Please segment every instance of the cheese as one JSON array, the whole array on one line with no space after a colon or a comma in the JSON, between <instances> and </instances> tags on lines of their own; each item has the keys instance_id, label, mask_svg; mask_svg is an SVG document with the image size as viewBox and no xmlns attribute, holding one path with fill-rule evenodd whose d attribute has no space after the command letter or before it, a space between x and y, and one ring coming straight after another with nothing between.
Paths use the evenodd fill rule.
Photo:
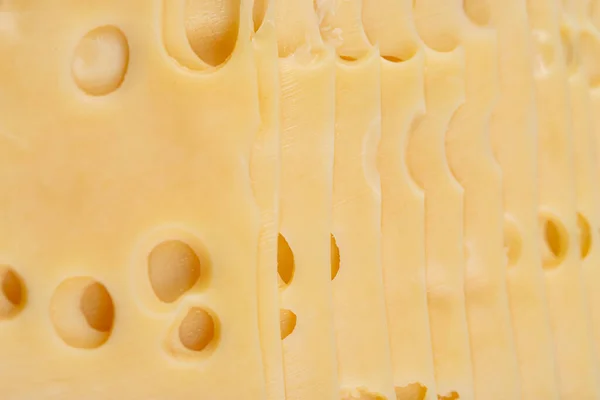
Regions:
<instances>
[{"instance_id":1,"label":"cheese","mask_svg":"<svg viewBox=\"0 0 600 400\"><path fill-rule=\"evenodd\" d=\"M589 313L590 311L597 372L599 367L600 355L600 289L598 285L600 281L600 272L597 267L599 260L600 249L598 245L600 241L600 192L597 184L600 180L600 162L598 161L600 137L600 120L598 112L600 108L600 92L598 88L600 68L600 31L593 24L590 16L585 8L586 2L582 2L578 4L576 17L580 28L579 41L580 60L586 76L584 83L588 90L589 105L582 104L588 126L575 133L574 140L578 211L582 216L579 220L581 247L583 262L582 266ZM574 114L574 124L576 119Z\"/></svg>"},{"instance_id":2,"label":"cheese","mask_svg":"<svg viewBox=\"0 0 600 400\"><path fill-rule=\"evenodd\" d=\"M538 243L539 233L537 217L538 200L537 177L537 131L534 81L531 70L533 64L532 47L527 39L529 32L525 3L521 0L495 0L490 3L490 20L497 32L499 77L499 98L493 110L490 125L490 135L494 155L502 170L504 221L504 237L508 266L507 285L521 380L522 399L558 399L558 386L555 371L555 358L541 264L541 255Z\"/></svg>"},{"instance_id":3,"label":"cheese","mask_svg":"<svg viewBox=\"0 0 600 400\"><path fill-rule=\"evenodd\" d=\"M337 399L339 395L331 286L330 240L332 229L332 198L334 126L335 114L335 63L332 50L322 44L312 0L281 0L275 3L281 88L280 105L281 114L280 219L280 275L282 279L281 308L288 311L282 326L286 400Z\"/></svg>"},{"instance_id":4,"label":"cheese","mask_svg":"<svg viewBox=\"0 0 600 400\"><path fill-rule=\"evenodd\" d=\"M539 138L538 156L540 196L540 221L543 232L542 243L544 247L543 261L550 314L555 346L560 394L563 398L596 398L599 394L597 388L590 329L581 272L580 246L577 231L575 183L573 152L573 129L567 82L568 72L565 64L572 56L568 47L562 48L557 5L538 0L530 0L527 5L533 39L538 51L534 73L538 100Z\"/></svg>"},{"instance_id":5,"label":"cheese","mask_svg":"<svg viewBox=\"0 0 600 400\"><path fill-rule=\"evenodd\" d=\"M0 122L2 134L0 178L8 195L1 198L0 259L14 271L9 300L19 302L10 319L0 321L2 397L9 399L139 399L162 398L261 399L266 395L258 331L256 267L260 220L249 178L250 155L260 122L257 77L251 37L251 6L245 1L225 24L229 39L203 45L193 64L178 56L194 54L188 28L170 23L172 14L183 15L193 28L194 11L174 2L72 1L11 2L5 12L14 15L14 27L9 34L0 33L0 54L15 62L1 63Z\"/></svg>"},{"instance_id":6,"label":"cheese","mask_svg":"<svg viewBox=\"0 0 600 400\"><path fill-rule=\"evenodd\" d=\"M437 391L444 399L458 396L462 399L471 399L474 395L471 356L465 306L464 282L465 278L465 265L463 235L463 190L451 173L446 159L445 138L451 119L465 98L465 70L463 49L457 45L454 34L447 24L447 20L437 10L440 5L433 1L415 1L414 18L418 32L425 45L425 91L427 112L416 124L410 137L407 152L407 163L413 179L425 191L425 226L426 276L429 312Z\"/></svg>"},{"instance_id":7,"label":"cheese","mask_svg":"<svg viewBox=\"0 0 600 400\"><path fill-rule=\"evenodd\" d=\"M320 18L321 35L337 50L336 71L335 146L333 176L332 283L334 318L341 399L354 399L357 394L366 399L384 398L391 399L395 397L393 382L383 283L381 257L381 200L379 176L377 170L376 157L381 131L381 81L379 52L370 45L362 27L360 2L355 0L318 5L316 11Z\"/></svg>"},{"instance_id":8,"label":"cheese","mask_svg":"<svg viewBox=\"0 0 600 400\"><path fill-rule=\"evenodd\" d=\"M449 167L464 190L464 240L466 264L465 277L465 289L466 311L470 338L473 369L475 399L515 399L520 397L520 383L506 288L507 265L503 247L502 186L501 172L492 154L489 135L490 115L498 97L498 83L496 31L485 27L489 24L489 10L484 2L476 0L463 2L457 0L453 7L448 5L445 20L454 25L453 32L458 37L465 50L466 101L453 116L446 137L446 150Z\"/></svg>"},{"instance_id":9,"label":"cheese","mask_svg":"<svg viewBox=\"0 0 600 400\"><path fill-rule=\"evenodd\" d=\"M263 365L266 382L266 398L270 400L283 399L285 395L279 311L279 298L277 274L277 256L279 213L279 167L280 163L279 150L279 80L276 36L274 21L274 2L267 0L255 2L253 6L253 21L255 33L253 40L258 74L257 79L260 111L261 115L261 127L257 134L251 158L250 175L257 204L261 213L261 228L258 245L258 316Z\"/></svg>"},{"instance_id":10,"label":"cheese","mask_svg":"<svg viewBox=\"0 0 600 400\"><path fill-rule=\"evenodd\" d=\"M414 183L407 165L406 152L413 124L425 113L424 73L424 53L412 19L405 16L412 14L412 0L388 0L376 2L364 2L362 19L366 33L371 43L378 43L381 55L381 99L382 115L381 137L378 155L378 167L381 182L382 232L382 259L394 384L397 398L402 400L419 399L437 399L436 391L425 279L425 223L423 191Z\"/></svg>"}]
</instances>

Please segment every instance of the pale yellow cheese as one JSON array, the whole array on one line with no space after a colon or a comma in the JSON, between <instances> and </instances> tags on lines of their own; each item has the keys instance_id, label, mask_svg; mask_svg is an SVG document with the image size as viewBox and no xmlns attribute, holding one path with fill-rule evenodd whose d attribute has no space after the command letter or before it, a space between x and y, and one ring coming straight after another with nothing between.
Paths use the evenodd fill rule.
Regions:
<instances>
[{"instance_id":1,"label":"pale yellow cheese","mask_svg":"<svg viewBox=\"0 0 600 400\"><path fill-rule=\"evenodd\" d=\"M0 178L8 196L1 197L2 223L0 257L14 272L1 275L21 278L8 298L21 301L8 319L0 320L0 368L2 399L187 399L203 397L213 399L261 399L266 395L258 331L256 262L260 221L249 177L250 155L260 123L256 66L251 37L251 4L245 0L224 29L232 39L206 44L196 57L204 62L188 67L178 54L194 54L184 24L168 24L168 13L179 13L184 2L39 0L11 3L14 26L8 33L0 32L0 54L13 62L0 64L0 124L1 138ZM169 36L165 31L177 28L183 32ZM190 9L181 13L189 24Z\"/></svg>"},{"instance_id":2,"label":"pale yellow cheese","mask_svg":"<svg viewBox=\"0 0 600 400\"><path fill-rule=\"evenodd\" d=\"M363 30L361 19L361 1L318 2L316 12L319 17L321 33L325 41L335 47L338 56L336 61L335 146L333 175L332 284L336 343L341 399L374 399L379 398L394 399L394 394L381 261L381 203L380 184L376 162L377 149L381 132L381 81L379 53L369 42Z\"/></svg>"},{"instance_id":3,"label":"pale yellow cheese","mask_svg":"<svg viewBox=\"0 0 600 400\"><path fill-rule=\"evenodd\" d=\"M425 228L426 274L429 312L436 381L438 394L448 398L458 395L462 399L472 399L474 395L472 368L464 293L465 265L463 233L463 190L450 171L446 158L445 145L446 132L453 116L465 99L465 78L464 51L458 44L456 33L439 10L442 3L430 0L416 0L414 11L414 17L419 34L425 45L425 79L426 113L416 124L410 136L407 152L407 162L413 179L425 191Z\"/></svg>"},{"instance_id":4,"label":"pale yellow cheese","mask_svg":"<svg viewBox=\"0 0 600 400\"><path fill-rule=\"evenodd\" d=\"M490 125L490 132L493 151L502 171L504 218L504 240L508 265L507 286L521 379L522 399L558 399L558 385L556 377L554 351L542 272L537 215L538 201L537 176L537 132L534 82L531 72L533 60L525 2L521 0L494 0L489 3L491 22L497 31L499 78L499 98L493 110Z\"/></svg>"},{"instance_id":5,"label":"pale yellow cheese","mask_svg":"<svg viewBox=\"0 0 600 400\"><path fill-rule=\"evenodd\" d=\"M559 11L557 2L541 0L529 0L527 4L532 36L538 52L533 72L536 84L539 128L539 139L538 154L540 198L540 221L542 229L543 261L551 322L554 338L560 394L562 398L575 399L598 398L598 394L591 332L581 271L580 245L577 229L574 163L573 156L573 129L567 81L568 74L565 62L570 56L561 45L561 34L559 28Z\"/></svg>"},{"instance_id":6,"label":"pale yellow cheese","mask_svg":"<svg viewBox=\"0 0 600 400\"><path fill-rule=\"evenodd\" d=\"M277 267L277 254L279 219L279 167L280 163L279 150L279 79L276 34L274 22L274 0L256 0L253 6L254 44L256 60L261 126L256 138L251 156L250 176L257 204L260 208L261 224L258 246L258 316L263 365L266 382L266 398L270 400L285 399L280 321Z\"/></svg>"},{"instance_id":7,"label":"pale yellow cheese","mask_svg":"<svg viewBox=\"0 0 600 400\"><path fill-rule=\"evenodd\" d=\"M424 54L412 18L406 18L412 14L412 0L388 0L375 2L364 2L362 19L366 33L371 43L378 43L381 55L381 96L382 118L381 137L378 155L378 167L381 182L382 232L382 259L394 382L397 398L402 400L425 399L437 399L436 391L425 279L425 223L423 191L415 184L408 169L406 154L409 137L413 124L425 113L424 72Z\"/></svg>"},{"instance_id":8,"label":"pale yellow cheese","mask_svg":"<svg viewBox=\"0 0 600 400\"><path fill-rule=\"evenodd\" d=\"M579 60L585 70L589 99L589 109L584 111L588 113L586 121L589 125L586 136L583 132L576 132L574 138L577 181L578 209L585 219L579 219L580 237L583 262L583 273L586 290L588 309L590 313L597 372L599 373L600 347L600 269L597 267L600 263L600 193L598 183L600 179L600 163L598 159L600 152L600 91L598 87L600 75L600 32L597 26L593 25L589 11L600 11L600 3L593 3L589 1L582 1L577 3L576 14L580 30L578 38L579 42Z\"/></svg>"},{"instance_id":9,"label":"pale yellow cheese","mask_svg":"<svg viewBox=\"0 0 600 400\"><path fill-rule=\"evenodd\" d=\"M330 241L332 229L332 199L335 104L335 64L333 51L324 46L321 39L312 0L278 0L276 4L276 26L278 38L281 91L280 102L281 117L280 222L280 272L292 271L282 275L281 308L288 311L282 324L286 400L327 399L339 398L339 389L335 345L331 286Z\"/></svg>"}]
</instances>

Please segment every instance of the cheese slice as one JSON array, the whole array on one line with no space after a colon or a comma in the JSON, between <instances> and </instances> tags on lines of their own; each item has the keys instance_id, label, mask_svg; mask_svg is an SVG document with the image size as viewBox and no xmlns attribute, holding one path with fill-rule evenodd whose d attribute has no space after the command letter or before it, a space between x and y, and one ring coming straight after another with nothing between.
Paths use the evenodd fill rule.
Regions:
<instances>
[{"instance_id":1,"label":"cheese slice","mask_svg":"<svg viewBox=\"0 0 600 400\"><path fill-rule=\"evenodd\" d=\"M495 30L486 27L489 23L489 13L485 2L478 0L464 2L464 14L462 1L454 1L454 7L448 4L447 20L454 23L455 35L459 36L465 50L466 62L466 101L453 116L446 138L446 152L450 169L464 190L464 242L466 257L465 296L474 377L475 399L515 399L520 397L520 385L506 285L507 262L504 252L502 206L502 181L501 172L491 150L489 132L489 125L491 113L498 97L498 62Z\"/></svg>"},{"instance_id":2,"label":"cheese slice","mask_svg":"<svg viewBox=\"0 0 600 400\"><path fill-rule=\"evenodd\" d=\"M280 321L277 264L278 231L279 223L279 167L280 163L279 150L279 79L276 34L274 22L274 0L256 0L253 5L254 45L257 69L257 76L261 126L255 139L253 151L251 155L250 176L257 204L260 210L261 224L258 246L258 317L262 356L266 384L266 399L273 400L285 398Z\"/></svg>"},{"instance_id":3,"label":"cheese slice","mask_svg":"<svg viewBox=\"0 0 600 400\"><path fill-rule=\"evenodd\" d=\"M194 12L195 3L162 2L102 0L84 2L44 0L9 4L15 24L9 33L0 32L0 54L14 62L0 64L0 120L2 135L0 179L9 195L0 200L3 229L0 233L3 287L9 286L9 300L21 300L9 319L1 320L0 339L2 396L9 399L122 398L127 399L264 398L265 392L257 323L257 249L260 221L249 178L250 155L260 121L255 61L251 40L251 6L247 1L229 3L236 12L222 22L228 39L200 44L191 32L195 22L208 24ZM176 13L188 24L171 24Z\"/></svg>"},{"instance_id":4,"label":"cheese slice","mask_svg":"<svg viewBox=\"0 0 600 400\"><path fill-rule=\"evenodd\" d=\"M363 30L361 19L361 1L318 3L316 11L320 19L321 33L325 41L334 45L338 56L336 62L336 89L333 196L332 265L332 282L334 317L341 399L363 399L394 398L390 352L387 324L381 260L381 202L380 183L376 162L377 149L381 133L381 89L379 51L371 46Z\"/></svg>"},{"instance_id":5,"label":"cheese slice","mask_svg":"<svg viewBox=\"0 0 600 400\"><path fill-rule=\"evenodd\" d=\"M555 370L555 361L551 330L542 272L537 215L538 201L537 176L537 132L534 82L531 72L533 62L525 3L523 0L495 0L490 2L490 19L497 32L499 77L499 99L493 111L490 123L490 133L493 151L502 171L504 218L504 241L508 266L507 285L521 380L522 399L558 399L558 387Z\"/></svg>"},{"instance_id":6,"label":"cheese slice","mask_svg":"<svg viewBox=\"0 0 600 400\"><path fill-rule=\"evenodd\" d=\"M598 286L600 281L600 272L597 267L599 263L600 243L600 190L598 186L600 179L600 163L598 159L600 152L598 145L600 141L600 92L598 88L600 73L600 31L593 25L585 2L577 3L576 16L580 30L578 35L581 67L586 75L584 84L588 90L588 106L583 105L585 121L588 125L586 130L575 133L574 139L577 181L577 199L579 212L582 217L579 221L581 247L583 262L582 266L588 307L591 317L591 321L596 367L598 372L600 357L600 290ZM575 123L575 110L573 110Z\"/></svg>"},{"instance_id":7,"label":"cheese slice","mask_svg":"<svg viewBox=\"0 0 600 400\"><path fill-rule=\"evenodd\" d=\"M557 4L539 0L528 0L528 11L533 40L538 50L537 63L533 71L536 83L539 127L539 145L538 154L540 197L540 220L543 236L543 264L545 268L546 288L553 332L561 398L594 398L598 396L590 328L581 273L580 245L577 230L574 165L573 154L573 130L567 82L568 73L564 62L570 58L561 45Z\"/></svg>"},{"instance_id":8,"label":"cheese slice","mask_svg":"<svg viewBox=\"0 0 600 400\"><path fill-rule=\"evenodd\" d=\"M471 356L465 306L464 282L465 278L465 265L463 235L463 190L451 173L446 159L445 144L446 131L455 112L465 100L465 78L464 51L458 44L455 34L437 10L441 4L428 0L417 0L414 9L414 17L419 34L425 45L425 89L427 112L417 123L410 137L407 152L407 161L413 179L425 191L425 222L426 278L434 364L438 395L444 398L472 399L474 394Z\"/></svg>"},{"instance_id":9,"label":"cheese slice","mask_svg":"<svg viewBox=\"0 0 600 400\"><path fill-rule=\"evenodd\" d=\"M406 156L409 139L413 125L425 113L424 72L424 54L412 18L405 17L412 14L412 0L388 0L376 2L364 2L362 24L371 43L378 43L381 55L381 96L382 118L381 137L378 155L378 167L381 182L382 232L382 258L390 345L393 367L393 377L397 399L405 400L420 399L437 400L425 279L425 223L423 190L416 185L409 172Z\"/></svg>"},{"instance_id":10,"label":"cheese slice","mask_svg":"<svg viewBox=\"0 0 600 400\"><path fill-rule=\"evenodd\" d=\"M280 105L281 109L280 238L279 270L283 282L281 293L283 351L285 379L286 399L293 400L339 398L339 391L333 319L333 309L331 287L330 239L332 230L332 196L335 106L335 64L333 51L322 44L312 0L281 0L276 3L276 24L278 40L281 89Z\"/></svg>"}]
</instances>

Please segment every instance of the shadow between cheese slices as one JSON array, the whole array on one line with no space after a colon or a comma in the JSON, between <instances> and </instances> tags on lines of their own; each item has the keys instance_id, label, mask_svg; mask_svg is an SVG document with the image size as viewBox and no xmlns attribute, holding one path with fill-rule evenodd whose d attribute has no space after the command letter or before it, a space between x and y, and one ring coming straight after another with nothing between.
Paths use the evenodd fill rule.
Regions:
<instances>
[{"instance_id":1,"label":"shadow between cheese slices","mask_svg":"<svg viewBox=\"0 0 600 400\"><path fill-rule=\"evenodd\" d=\"M417 0L415 4L414 14L417 30L423 42L425 58L425 86L426 114L418 120L411 134L407 150L407 162L413 179L425 192L425 242L427 291L434 364L438 395L448 399L458 396L462 399L473 399L473 375L464 294L465 265L463 237L463 190L451 173L446 159L445 144L446 132L456 111L465 99L465 79L464 50L458 46L456 34L437 10L442 6L434 1Z\"/></svg>"},{"instance_id":2,"label":"shadow between cheese slices","mask_svg":"<svg viewBox=\"0 0 600 400\"><path fill-rule=\"evenodd\" d=\"M255 0L253 7L253 18L255 33L253 38L258 76L258 89L261 120L261 127L257 135L252 153L250 174L256 200L261 212L261 228L258 244L258 313L261 345L266 382L267 400L273 400L285 398L285 391L279 313L279 297L277 271L279 204L279 106L280 99L276 33L274 22L274 0Z\"/></svg>"},{"instance_id":3,"label":"shadow between cheese slices","mask_svg":"<svg viewBox=\"0 0 600 400\"><path fill-rule=\"evenodd\" d=\"M464 190L464 240L466 264L465 287L466 312L470 338L474 380L475 398L480 399L499 400L519 398L521 394L518 369L506 287L507 262L504 252L501 172L491 150L489 132L490 117L498 97L498 56L495 30L485 27L487 16L482 2L471 1L464 4L473 6L463 9L463 1L454 1L453 7L448 3L446 19L454 24L454 33L458 36L465 51L466 101L453 116L446 137L446 153L451 171ZM475 8L479 4L479 13Z\"/></svg>"},{"instance_id":4,"label":"shadow between cheese slices","mask_svg":"<svg viewBox=\"0 0 600 400\"><path fill-rule=\"evenodd\" d=\"M504 236L508 266L507 287L521 381L521 394L524 399L558 399L558 385L555 370L555 358L543 277L540 248L538 242L540 232L537 219L538 199L537 166L537 132L534 82L531 72L533 61L525 2L521 0L495 0L490 2L491 22L497 31L499 70L499 99L493 110L490 123L490 132L493 151L502 171L502 178L504 217Z\"/></svg>"},{"instance_id":5,"label":"shadow between cheese slices","mask_svg":"<svg viewBox=\"0 0 600 400\"><path fill-rule=\"evenodd\" d=\"M376 162L377 147L381 133L381 81L379 52L369 42L364 32L361 19L362 5L360 0L318 4L316 10L320 18L321 35L334 46L338 55L336 65L335 129L333 183L333 236L339 249L339 270L332 277L334 320L341 399L356 399L395 398L386 314L381 259L381 194Z\"/></svg>"},{"instance_id":6,"label":"shadow between cheese slices","mask_svg":"<svg viewBox=\"0 0 600 400\"><path fill-rule=\"evenodd\" d=\"M600 287L600 270L596 267L600 263L598 259L600 251L600 194L598 184L600 180L600 162L598 158L600 154L600 90L598 86L600 74L600 31L592 22L592 16L589 11L600 11L600 3L594 2L595 8L579 10L580 35L579 39L582 66L585 70L589 94L589 108L588 121L590 125L587 137L581 132L577 132L575 138L575 150L577 181L578 203L581 216L580 238L582 242L583 272L589 310L591 314L591 320L597 369L600 358ZM588 231L585 226L586 221L589 227ZM585 248L586 242L590 248Z\"/></svg>"},{"instance_id":7,"label":"shadow between cheese slices","mask_svg":"<svg viewBox=\"0 0 600 400\"><path fill-rule=\"evenodd\" d=\"M255 60L251 41L251 4L242 0L238 20L231 23L239 38L225 64L192 72L181 60L171 58L162 39L163 29L184 29L184 23L163 25L171 7L182 7L184 2L110 1L40 1L14 5L15 24L10 34L0 33L0 53L15 62L0 64L0 124L4 142L0 149L0 179L8 194L0 200L2 224L0 257L24 277L29 299L19 316L1 323L0 336L2 391L3 398L90 399L122 398L126 399L265 398L264 379L257 325L257 247L260 223L249 177L250 155L260 123ZM62 282L77 276L88 276L107 289L93 301L101 302L108 292L114 306L114 319L108 340L97 348L73 348L52 330L49 305L54 291ZM172 239L190 238L191 249L198 241L207 254L200 254L200 279L169 306L145 295L152 292L146 266L148 254L138 252L149 245L148 236ZM102 26L115 27L75 55L76 73L70 70L79 41L89 32ZM78 86L71 73L80 78L113 91L98 95ZM173 325L178 321L200 330L200 340L213 339L208 346L185 333L186 327ZM122 73L121 81L106 76L110 73ZM178 351L164 351L167 344Z\"/></svg>"},{"instance_id":8,"label":"shadow between cheese slices","mask_svg":"<svg viewBox=\"0 0 600 400\"><path fill-rule=\"evenodd\" d=\"M529 0L527 4L532 37L540 52L533 73L536 82L539 130L538 160L540 193L540 220L543 231L542 245L546 247L545 270L546 289L554 338L559 384L561 398L598 398L598 391L590 324L583 285L579 239L577 233L577 214L573 143L574 129L569 98L568 72L565 63L571 56L561 45L558 4L540 0Z\"/></svg>"},{"instance_id":9,"label":"shadow between cheese slices","mask_svg":"<svg viewBox=\"0 0 600 400\"><path fill-rule=\"evenodd\" d=\"M280 232L288 246L294 262L293 274L281 290L281 308L287 310L281 314L285 317L282 326L286 400L321 399L339 398L331 287L330 240L332 229L332 200L335 106L335 64L333 51L322 44L312 0L278 0L275 4L281 90L280 98L281 130L280 144L281 156L280 183Z\"/></svg>"},{"instance_id":10,"label":"shadow between cheese slices","mask_svg":"<svg viewBox=\"0 0 600 400\"><path fill-rule=\"evenodd\" d=\"M397 399L404 400L418 398L430 400L437 399L426 288L425 269L425 216L423 191L413 181L407 165L407 148L413 125L425 112L424 73L424 56L412 17L412 0L388 0L377 2L364 2L362 19L365 31L371 43L378 44L381 57L381 137L378 153L378 168L381 184L381 222L382 260L388 327L393 368L393 380Z\"/></svg>"}]
</instances>

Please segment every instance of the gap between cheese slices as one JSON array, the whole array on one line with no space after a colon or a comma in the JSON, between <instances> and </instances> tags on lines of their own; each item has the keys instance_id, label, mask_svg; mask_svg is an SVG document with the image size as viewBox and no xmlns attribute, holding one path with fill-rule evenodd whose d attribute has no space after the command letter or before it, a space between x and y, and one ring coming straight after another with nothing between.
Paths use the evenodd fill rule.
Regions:
<instances>
[{"instance_id":1,"label":"gap between cheese slices","mask_svg":"<svg viewBox=\"0 0 600 400\"><path fill-rule=\"evenodd\" d=\"M523 400L558 399L558 386L556 377L554 351L544 284L539 243L539 230L537 217L538 201L537 166L537 131L534 82L531 72L533 61L525 0L492 0L489 5L490 19L497 32L499 71L499 99L493 110L490 122L490 134L494 154L502 170L504 217L504 242L508 264L507 286L521 379L522 395Z\"/></svg>"},{"instance_id":2,"label":"gap between cheese slices","mask_svg":"<svg viewBox=\"0 0 600 400\"><path fill-rule=\"evenodd\" d=\"M569 74L564 62L572 56L564 53L561 43L558 2L545 0L528 0L527 5L532 35L537 51L537 60L533 72L536 84L539 128L539 144L538 155L540 194L540 221L542 229L543 261L545 272L546 288L554 339L560 394L564 399L589 399L598 398L597 380L589 319L582 278L580 243L577 230L576 205L576 191L573 152L573 127L567 80Z\"/></svg>"},{"instance_id":3,"label":"gap between cheese slices","mask_svg":"<svg viewBox=\"0 0 600 400\"><path fill-rule=\"evenodd\" d=\"M576 132L575 141L575 157L576 163L578 207L580 213L583 217L578 220L579 224L582 256L583 260L583 274L588 307L591 317L592 334L597 372L599 367L600 357L600 286L600 270L598 266L600 262L600 195L598 184L600 180L600 164L598 159L600 151L600 91L598 87L600 74L600 33L597 28L592 22L593 12L600 11L600 2L588 1L577 2L576 15L580 30L578 37L581 67L585 71L588 93L589 107L586 111L589 125L586 136L580 132Z\"/></svg>"},{"instance_id":4,"label":"gap between cheese slices","mask_svg":"<svg viewBox=\"0 0 600 400\"><path fill-rule=\"evenodd\" d=\"M376 162L377 149L381 133L381 74L378 48L371 46L364 32L361 19L362 0L316 1L316 12L320 21L321 34L325 42L331 44L337 51L336 66L335 129L333 191L333 245L339 248L339 269L332 271L332 285L340 394L342 400L395 398L386 314L381 259L381 200L380 183Z\"/></svg>"},{"instance_id":5,"label":"gap between cheese slices","mask_svg":"<svg viewBox=\"0 0 600 400\"><path fill-rule=\"evenodd\" d=\"M225 45L232 53L224 59L216 56L193 71L168 50L191 45L172 42L167 29L185 30L183 19L175 25L168 22L169 8L183 7L183 2L38 0L14 3L15 25L9 35L0 34L0 54L15 62L0 64L0 123L4 141L0 149L0 180L9 194L1 198L0 258L19 272L27 291L27 302L18 316L3 322L0 334L2 397L8 399L122 398L136 400L159 398L262 399L265 395L257 321L257 247L260 223L249 176L250 155L260 123L255 58L251 41L251 2L242 1L235 19L228 24L238 38L212 47L216 55ZM195 259L194 279L176 297L167 299L156 287L172 290L165 281L152 282L152 269L165 267L161 247L165 243ZM95 281L99 283L90 307L105 315L101 320L88 318L77 287ZM88 342L103 331L111 335L104 344ZM206 346L194 339L197 330L213 341ZM171 277L167 269L164 276L177 282L184 275ZM83 342L100 348L78 348ZM110 303L114 312L102 311Z\"/></svg>"},{"instance_id":6,"label":"gap between cheese slices","mask_svg":"<svg viewBox=\"0 0 600 400\"><path fill-rule=\"evenodd\" d=\"M413 179L425 191L425 233L426 273L429 313L437 390L442 398L472 399L474 395L471 355L465 305L464 281L465 277L465 265L463 237L463 190L451 173L446 159L445 144L446 135L451 119L465 98L465 76L464 51L458 44L445 12L445 3L431 0L417 0L414 4L413 14L418 32L423 42L425 57L425 82L426 114L416 122L410 137L407 152L407 162Z\"/></svg>"},{"instance_id":7,"label":"gap between cheese slices","mask_svg":"<svg viewBox=\"0 0 600 400\"><path fill-rule=\"evenodd\" d=\"M463 4L463 0L445 1L444 17L450 33L457 37L465 51L466 101L453 116L446 137L446 151L449 167L464 191L464 247L466 263L465 276L465 300L473 366L474 387L475 399L515 399L521 396L517 361L506 286L507 266L503 243L502 192L502 178L500 169L492 153L489 134L490 115L498 99L498 65L496 31L489 28L489 15L486 11L486 0L471 0Z\"/></svg>"},{"instance_id":8,"label":"gap between cheese slices","mask_svg":"<svg viewBox=\"0 0 600 400\"><path fill-rule=\"evenodd\" d=\"M258 132L251 157L251 176L255 197L261 213L261 228L258 245L259 254L258 259L258 314L263 364L266 381L266 399L271 400L284 399L285 395L281 338L277 265L277 254L279 219L279 168L280 162L279 151L279 108L280 94L276 34L274 22L274 0L254 0L253 11L253 22L255 34L253 38L258 76L258 89L261 118L261 127Z\"/></svg>"},{"instance_id":9,"label":"gap between cheese slices","mask_svg":"<svg viewBox=\"0 0 600 400\"><path fill-rule=\"evenodd\" d=\"M381 96L382 118L381 137L378 153L378 167L381 182L382 220L382 260L394 383L397 400L437 399L427 299L425 272L425 216L423 190L417 186L410 175L407 163L407 149L409 138L415 122L425 113L424 53L412 17L412 0L383 0L378 2L368 1L363 3L363 25L370 42L379 46L381 57Z\"/></svg>"},{"instance_id":10,"label":"gap between cheese slices","mask_svg":"<svg viewBox=\"0 0 600 400\"><path fill-rule=\"evenodd\" d=\"M312 0L276 0L275 5L281 89L280 106L281 118L280 233L289 246L288 262L293 261L293 274L284 276L281 292L281 307L286 310L286 321L295 321L295 326L286 328L283 346L286 400L328 400L339 397L331 286L330 239L332 228L332 199L335 105L335 64L333 51L322 43L317 19Z\"/></svg>"}]
</instances>

